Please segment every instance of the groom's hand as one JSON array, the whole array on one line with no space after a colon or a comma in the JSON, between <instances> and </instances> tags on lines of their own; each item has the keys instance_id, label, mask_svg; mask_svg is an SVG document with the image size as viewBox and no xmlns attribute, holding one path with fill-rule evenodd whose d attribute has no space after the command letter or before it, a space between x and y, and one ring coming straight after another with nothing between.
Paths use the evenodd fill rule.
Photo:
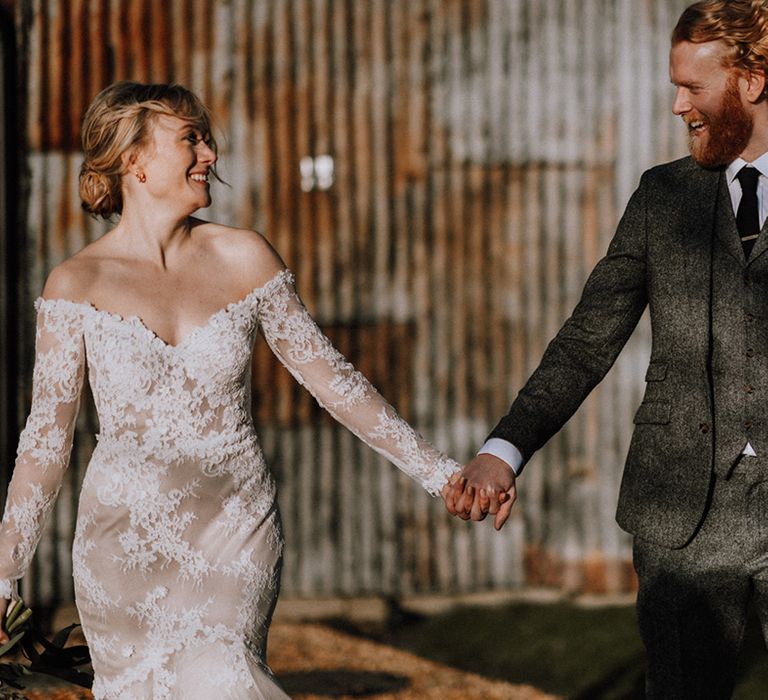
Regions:
<instances>
[{"instance_id":1,"label":"groom's hand","mask_svg":"<svg viewBox=\"0 0 768 700\"><path fill-rule=\"evenodd\" d=\"M466 520L470 519L478 521L483 520L489 513L495 516L494 525L497 530L501 529L508 518L516 498L516 489L514 472L507 463L489 454L480 454L465 466L462 472L462 478L454 481L446 490L444 497L447 510L452 514Z\"/></svg>"}]
</instances>

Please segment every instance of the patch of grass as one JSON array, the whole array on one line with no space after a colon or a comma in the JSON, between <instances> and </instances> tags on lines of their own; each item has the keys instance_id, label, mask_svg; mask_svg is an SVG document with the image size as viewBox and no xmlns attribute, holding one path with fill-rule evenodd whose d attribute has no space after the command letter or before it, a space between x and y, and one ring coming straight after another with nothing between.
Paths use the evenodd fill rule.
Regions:
<instances>
[{"instance_id":1,"label":"patch of grass","mask_svg":"<svg viewBox=\"0 0 768 700\"><path fill-rule=\"evenodd\" d=\"M491 678L532 685L547 692L575 700L633 700L644 696L645 653L637 628L634 606L584 607L564 602L541 604L519 602L499 607L465 607L432 617L396 613L386 627L349 628L348 623L343 625L346 629L442 663ZM757 697L768 697L768 658L759 625L753 616L747 628L738 685L734 696L735 700L750 700Z\"/></svg>"},{"instance_id":2,"label":"patch of grass","mask_svg":"<svg viewBox=\"0 0 768 700\"><path fill-rule=\"evenodd\" d=\"M393 636L392 643L422 656L489 677L530 684L547 692L576 698L585 697L625 698L642 696L644 653L635 622L634 609L627 607L582 608L565 603L545 604L517 603L497 608L464 608L400 628Z\"/></svg>"}]
</instances>

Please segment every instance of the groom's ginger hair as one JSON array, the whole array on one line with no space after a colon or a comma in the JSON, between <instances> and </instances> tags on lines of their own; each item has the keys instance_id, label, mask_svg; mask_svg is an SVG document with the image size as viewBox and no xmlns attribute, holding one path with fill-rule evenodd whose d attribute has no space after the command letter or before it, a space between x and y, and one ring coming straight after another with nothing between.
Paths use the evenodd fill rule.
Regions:
<instances>
[{"instance_id":1,"label":"groom's ginger hair","mask_svg":"<svg viewBox=\"0 0 768 700\"><path fill-rule=\"evenodd\" d=\"M768 0L703 0L688 7L682 14L672 34L672 45L685 41L693 43L702 43L719 40L725 43L729 49L723 57L725 67L739 69L749 72L761 72L768 76Z\"/></svg>"}]
</instances>

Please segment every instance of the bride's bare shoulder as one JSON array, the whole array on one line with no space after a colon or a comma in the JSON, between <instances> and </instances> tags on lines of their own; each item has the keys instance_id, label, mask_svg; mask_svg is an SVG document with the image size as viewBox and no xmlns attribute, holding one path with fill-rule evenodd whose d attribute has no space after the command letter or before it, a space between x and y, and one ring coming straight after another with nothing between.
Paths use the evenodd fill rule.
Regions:
<instances>
[{"instance_id":1,"label":"bride's bare shoulder","mask_svg":"<svg viewBox=\"0 0 768 700\"><path fill-rule=\"evenodd\" d=\"M244 287L253 288L263 285L285 268L285 263L263 234L252 230L243 229L200 221L199 230L203 243L224 265L241 279Z\"/></svg>"},{"instance_id":2,"label":"bride's bare shoulder","mask_svg":"<svg viewBox=\"0 0 768 700\"><path fill-rule=\"evenodd\" d=\"M90 292L104 266L104 261L108 258L109 240L99 239L85 247L53 268L49 274L42 292L42 297L46 299L64 299L76 302L84 302L89 301Z\"/></svg>"}]
</instances>

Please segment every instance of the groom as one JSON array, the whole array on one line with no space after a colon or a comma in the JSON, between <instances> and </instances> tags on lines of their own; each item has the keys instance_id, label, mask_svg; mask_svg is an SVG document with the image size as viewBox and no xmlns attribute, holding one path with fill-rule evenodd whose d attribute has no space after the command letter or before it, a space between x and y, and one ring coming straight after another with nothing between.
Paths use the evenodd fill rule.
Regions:
<instances>
[{"instance_id":1,"label":"groom","mask_svg":"<svg viewBox=\"0 0 768 700\"><path fill-rule=\"evenodd\" d=\"M634 562L639 581L637 608L640 631L648 653L647 695L654 698L722 698L731 696L748 603L755 604L768 640L768 232L762 230L768 211L768 0L712 0L693 4L683 13L672 35L670 77L677 90L672 109L687 125L691 157L646 171L630 201L607 253L590 275L578 306L548 347L539 366L446 499L449 511L466 519L494 514L497 529L505 523L515 498L515 477L537 449L561 428L612 365L648 304L652 322L653 342L644 398L634 418L635 425L623 476L617 515L619 525L634 535Z\"/></svg>"}]
</instances>

